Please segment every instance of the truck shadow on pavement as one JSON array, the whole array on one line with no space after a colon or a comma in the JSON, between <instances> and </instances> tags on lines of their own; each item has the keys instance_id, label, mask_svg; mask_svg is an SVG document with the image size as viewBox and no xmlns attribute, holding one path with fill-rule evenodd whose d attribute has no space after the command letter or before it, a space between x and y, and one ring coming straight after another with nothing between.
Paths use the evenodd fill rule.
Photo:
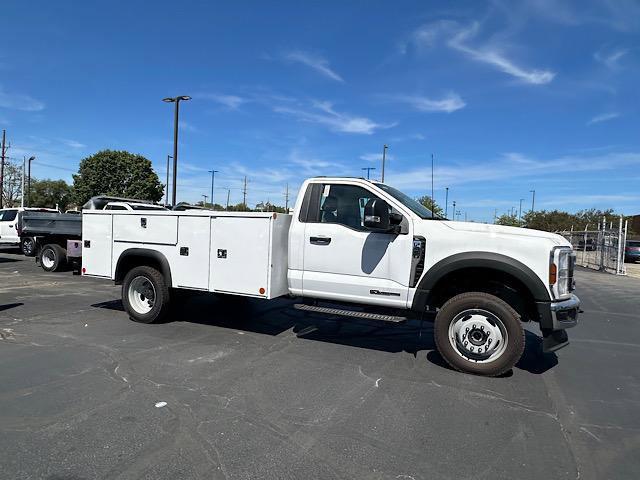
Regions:
<instances>
[{"instance_id":1,"label":"truck shadow on pavement","mask_svg":"<svg viewBox=\"0 0 640 480\"><path fill-rule=\"evenodd\" d=\"M433 335L433 317L424 316L426 321L412 320L399 324L305 312L293 309L294 300L278 299L267 302L243 297L197 294L180 302L169 315L164 323L170 323L182 321L275 336L290 330L300 338L311 340L393 353L406 352L416 356L421 351L427 351L427 360L440 367L453 370L436 350ZM533 374L541 374L558 364L556 353L542 353L542 338L534 333L525 329L525 352L515 367ZM113 300L92 305L93 307L124 311L121 300ZM507 372L503 377L510 377L513 372Z\"/></svg>"}]
</instances>

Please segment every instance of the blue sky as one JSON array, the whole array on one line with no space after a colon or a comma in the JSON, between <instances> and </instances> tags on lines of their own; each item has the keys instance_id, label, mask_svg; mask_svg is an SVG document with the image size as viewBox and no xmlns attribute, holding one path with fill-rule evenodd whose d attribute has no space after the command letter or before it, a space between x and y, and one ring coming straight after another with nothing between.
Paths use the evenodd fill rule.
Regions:
<instances>
[{"instance_id":1,"label":"blue sky","mask_svg":"<svg viewBox=\"0 0 640 480\"><path fill-rule=\"evenodd\" d=\"M305 2L5 1L0 17L0 126L7 129L11 156L36 155L33 176L70 179L80 159L103 148L130 150L150 158L164 182L166 156L172 149L172 106L161 101L164 96L191 95L194 99L181 105L179 200L197 201L210 192L210 168L216 168L216 201L226 200L226 188L231 188L231 202L241 202L241 178L247 174L250 205L266 199L282 205L285 183L294 194L304 177L318 175L363 175L362 167L377 167L372 176L379 176L382 144L389 143L386 182L416 196L430 192L430 154L435 154L436 201L444 205L446 186L461 211L476 221L492 221L494 209L503 214L524 198L523 209L530 208L531 190L536 189L536 208L614 208L627 214L640 213L640 1L567 2L551 0L468 2L397 1Z\"/></svg>"}]
</instances>

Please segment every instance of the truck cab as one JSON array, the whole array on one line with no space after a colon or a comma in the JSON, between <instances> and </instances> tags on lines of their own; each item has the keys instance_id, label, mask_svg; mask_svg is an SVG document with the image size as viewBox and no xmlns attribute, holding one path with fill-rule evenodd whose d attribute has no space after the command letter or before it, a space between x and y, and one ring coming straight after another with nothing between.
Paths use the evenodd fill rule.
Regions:
<instances>
[{"instance_id":1,"label":"truck cab","mask_svg":"<svg viewBox=\"0 0 640 480\"><path fill-rule=\"evenodd\" d=\"M385 321L398 321L435 314L434 336L439 351L449 364L460 371L497 376L512 367L524 352L524 321L539 324L545 350L552 351L569 344L566 329L576 325L580 302L573 292L575 255L569 242L557 234L519 228L451 221L439 218L418 202L389 185L357 178L319 177L304 181L292 214L197 211L84 211L83 230L84 250L83 273L110 278L123 285L123 303L134 321L154 322L166 314L172 289L185 288L268 299L287 294L311 300L296 306L301 309ZM395 314L363 313L362 309L404 311L403 317Z\"/></svg>"},{"instance_id":2,"label":"truck cab","mask_svg":"<svg viewBox=\"0 0 640 480\"><path fill-rule=\"evenodd\" d=\"M20 232L19 233L20 217L24 211L31 212L59 213L57 209L34 207L15 207L9 208L0 209L0 245L21 245Z\"/></svg>"}]
</instances>

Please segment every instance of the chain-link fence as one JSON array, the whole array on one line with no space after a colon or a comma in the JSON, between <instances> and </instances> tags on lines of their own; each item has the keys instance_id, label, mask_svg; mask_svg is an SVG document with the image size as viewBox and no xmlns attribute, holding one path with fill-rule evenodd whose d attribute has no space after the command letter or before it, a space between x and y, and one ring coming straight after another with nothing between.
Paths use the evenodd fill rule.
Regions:
<instances>
[{"instance_id":1,"label":"chain-link fence","mask_svg":"<svg viewBox=\"0 0 640 480\"><path fill-rule=\"evenodd\" d=\"M621 217L615 221L608 221L604 217L597 230L569 231L557 232L570 241L576 253L576 265L620 275L626 275L626 269L624 263L624 248L626 239L627 225Z\"/></svg>"}]
</instances>

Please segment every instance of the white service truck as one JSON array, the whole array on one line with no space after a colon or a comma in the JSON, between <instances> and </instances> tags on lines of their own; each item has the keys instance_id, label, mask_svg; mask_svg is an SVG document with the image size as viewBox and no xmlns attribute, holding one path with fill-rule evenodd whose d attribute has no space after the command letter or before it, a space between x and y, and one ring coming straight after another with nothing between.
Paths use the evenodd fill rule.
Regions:
<instances>
[{"instance_id":1,"label":"white service truck","mask_svg":"<svg viewBox=\"0 0 640 480\"><path fill-rule=\"evenodd\" d=\"M525 347L523 321L538 322L542 334L544 351L552 351L569 344L565 329L576 326L580 302L573 292L575 255L569 242L559 235L529 229L440 220L418 202L386 184L361 179L317 177L304 181L292 214L228 212L197 210L175 211L145 211L83 210L82 236L83 242L82 275L107 278L121 284L123 305L132 320L148 323L165 318L178 288L267 299L288 295L306 299L295 308L329 314L396 322L431 311L436 312L434 328L436 347L449 364L458 370L485 375L500 375L516 365Z\"/></svg>"}]
</instances>

